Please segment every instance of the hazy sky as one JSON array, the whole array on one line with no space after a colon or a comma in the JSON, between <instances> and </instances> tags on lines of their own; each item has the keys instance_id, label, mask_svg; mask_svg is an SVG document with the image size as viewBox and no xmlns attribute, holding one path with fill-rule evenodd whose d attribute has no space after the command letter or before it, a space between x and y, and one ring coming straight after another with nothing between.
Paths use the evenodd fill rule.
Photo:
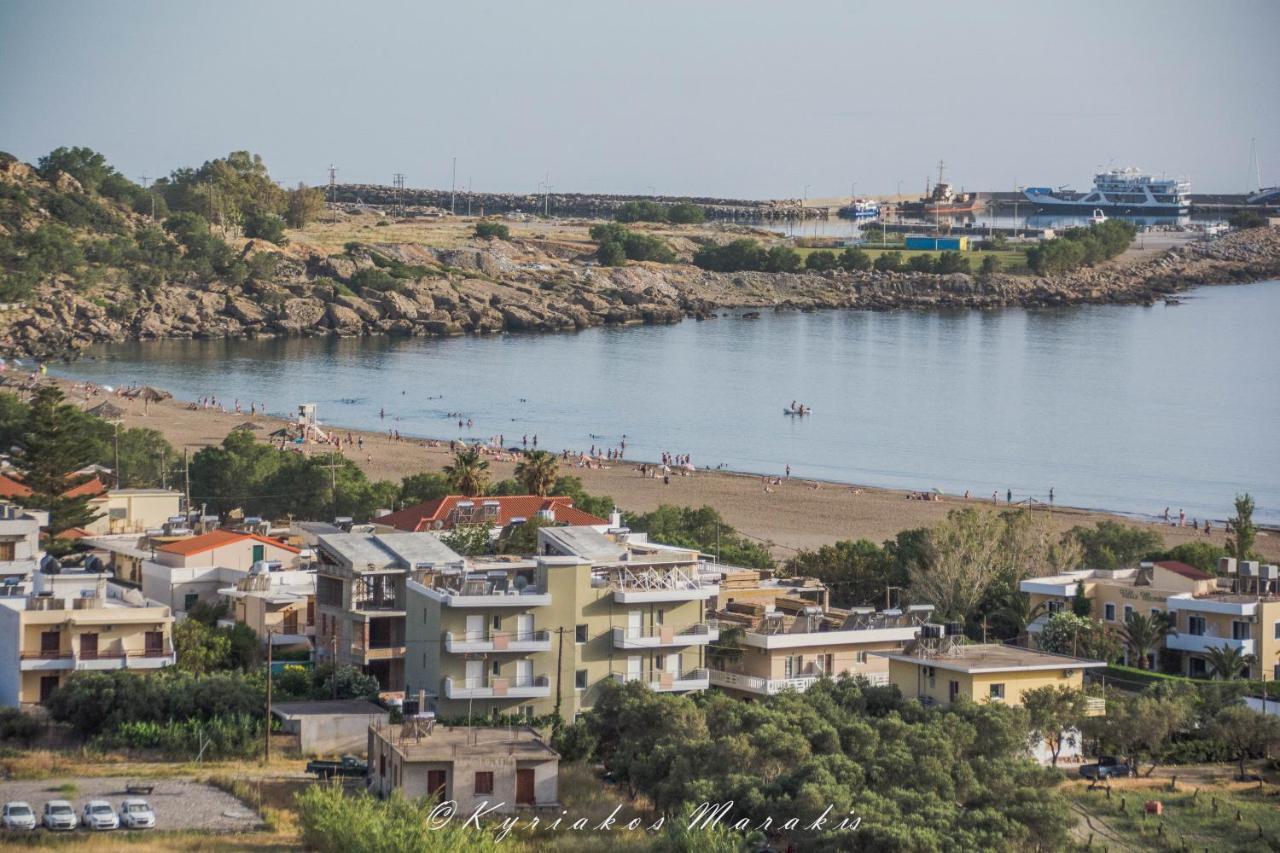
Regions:
<instances>
[{"instance_id":1,"label":"hazy sky","mask_svg":"<svg viewBox=\"0 0 1280 853\"><path fill-rule=\"evenodd\" d=\"M30 161L60 144L93 146L130 177L158 175L242 148L262 153L277 180L322 183L332 162L341 180L389 183L398 170L410 186L449 186L451 157L456 156L459 187L532 192L547 173L556 190L770 197L816 197L862 192L923 191L924 178L945 157L949 179L969 189L1010 189L1017 184L1086 186L1098 165L1129 165L1189 177L1200 192L1251 189L1250 140L1256 137L1265 183L1280 183L1280 6L1278 0L869 3L734 0L530 2L116 2L0 1L0 148Z\"/></svg>"}]
</instances>

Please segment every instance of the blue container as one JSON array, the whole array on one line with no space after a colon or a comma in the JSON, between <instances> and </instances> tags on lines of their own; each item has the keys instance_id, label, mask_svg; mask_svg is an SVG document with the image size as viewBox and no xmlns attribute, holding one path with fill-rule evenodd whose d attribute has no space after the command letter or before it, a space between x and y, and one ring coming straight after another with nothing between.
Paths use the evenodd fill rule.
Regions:
<instances>
[{"instance_id":1,"label":"blue container","mask_svg":"<svg viewBox=\"0 0 1280 853\"><path fill-rule=\"evenodd\" d=\"M905 248L909 250L958 251L967 251L968 236L906 236L904 242Z\"/></svg>"}]
</instances>

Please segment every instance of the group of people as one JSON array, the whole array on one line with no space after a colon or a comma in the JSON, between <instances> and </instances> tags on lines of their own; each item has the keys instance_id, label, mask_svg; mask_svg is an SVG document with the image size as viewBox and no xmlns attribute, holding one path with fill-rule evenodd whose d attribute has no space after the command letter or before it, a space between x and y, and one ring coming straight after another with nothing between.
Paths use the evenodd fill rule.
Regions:
<instances>
[{"instance_id":1,"label":"group of people","mask_svg":"<svg viewBox=\"0 0 1280 853\"><path fill-rule=\"evenodd\" d=\"M1164 509L1162 516L1165 523L1181 528L1189 527L1194 530L1201 530L1205 536L1211 536L1213 529L1210 519L1205 519L1203 526L1199 524L1198 519L1192 518L1189 526L1187 523L1187 516L1184 510L1180 508L1178 512L1177 522L1174 522L1171 517L1170 509L1167 505Z\"/></svg>"},{"instance_id":2,"label":"group of people","mask_svg":"<svg viewBox=\"0 0 1280 853\"><path fill-rule=\"evenodd\" d=\"M794 399L789 406L789 411L794 414L804 415L810 413L811 409L807 406L803 404L798 403Z\"/></svg>"}]
</instances>

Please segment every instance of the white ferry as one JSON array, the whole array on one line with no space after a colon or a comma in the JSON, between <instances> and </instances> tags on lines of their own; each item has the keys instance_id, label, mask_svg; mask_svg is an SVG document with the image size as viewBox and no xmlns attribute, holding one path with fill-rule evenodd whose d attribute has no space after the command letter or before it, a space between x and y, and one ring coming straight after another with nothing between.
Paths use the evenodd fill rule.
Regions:
<instances>
[{"instance_id":1,"label":"white ferry","mask_svg":"<svg viewBox=\"0 0 1280 853\"><path fill-rule=\"evenodd\" d=\"M1090 214L1098 211L1107 214L1136 214L1160 216L1176 216L1188 213L1190 209L1190 184L1187 180L1156 177L1131 168L1108 171L1095 176L1093 189L1085 193L1075 192L1067 188L1027 187L1023 195L1035 205L1039 212L1078 213Z\"/></svg>"}]
</instances>

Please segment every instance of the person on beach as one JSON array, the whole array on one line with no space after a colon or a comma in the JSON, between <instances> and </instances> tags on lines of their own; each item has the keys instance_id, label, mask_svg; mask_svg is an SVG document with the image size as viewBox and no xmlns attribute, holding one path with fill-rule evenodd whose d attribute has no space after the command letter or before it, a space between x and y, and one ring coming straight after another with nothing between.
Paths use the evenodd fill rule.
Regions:
<instances>
[{"instance_id":1,"label":"person on beach","mask_svg":"<svg viewBox=\"0 0 1280 853\"><path fill-rule=\"evenodd\" d=\"M791 474L791 469L789 465L789 464L785 466L786 478L790 478Z\"/></svg>"},{"instance_id":2,"label":"person on beach","mask_svg":"<svg viewBox=\"0 0 1280 853\"><path fill-rule=\"evenodd\" d=\"M1163 519L1167 524L1170 520L1170 509L1167 505L1163 512Z\"/></svg>"},{"instance_id":3,"label":"person on beach","mask_svg":"<svg viewBox=\"0 0 1280 853\"><path fill-rule=\"evenodd\" d=\"M992 500L993 505L998 503L998 492L993 489Z\"/></svg>"},{"instance_id":4,"label":"person on beach","mask_svg":"<svg viewBox=\"0 0 1280 853\"><path fill-rule=\"evenodd\" d=\"M1012 494L1011 489L1007 489L1007 504L1012 505Z\"/></svg>"},{"instance_id":5,"label":"person on beach","mask_svg":"<svg viewBox=\"0 0 1280 853\"><path fill-rule=\"evenodd\" d=\"M1184 510L1180 508L1179 512L1178 527L1185 527L1186 516Z\"/></svg>"},{"instance_id":6,"label":"person on beach","mask_svg":"<svg viewBox=\"0 0 1280 853\"><path fill-rule=\"evenodd\" d=\"M1049 504L1052 506L1054 502L1054 488L1051 486L1049 490Z\"/></svg>"}]
</instances>

